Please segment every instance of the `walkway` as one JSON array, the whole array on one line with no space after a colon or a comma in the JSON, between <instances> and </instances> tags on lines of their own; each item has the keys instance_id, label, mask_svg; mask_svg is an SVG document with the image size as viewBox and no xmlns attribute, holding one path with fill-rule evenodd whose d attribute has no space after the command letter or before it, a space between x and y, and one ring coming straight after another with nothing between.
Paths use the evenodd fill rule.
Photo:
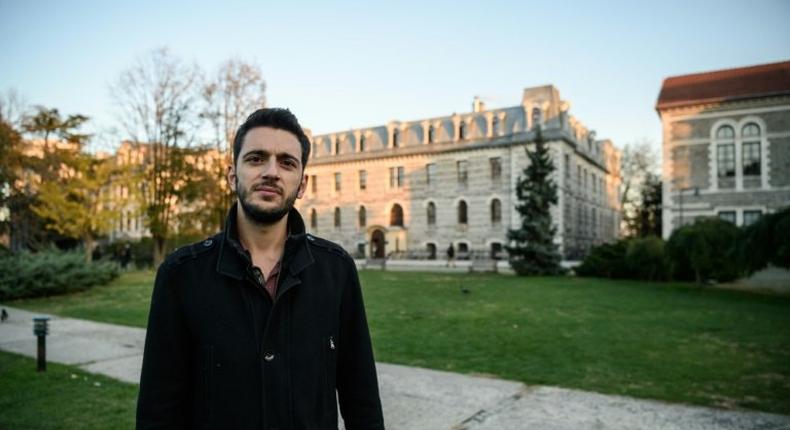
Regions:
<instances>
[{"instance_id":1,"label":"walkway","mask_svg":"<svg viewBox=\"0 0 790 430\"><path fill-rule=\"evenodd\" d=\"M389 430L485 430L530 429L553 430L698 429L777 429L790 430L790 416L751 412L725 411L709 408L695 407L552 387L529 386L516 382L396 365L378 363L378 370L386 423ZM77 366L84 370L109 376L126 382L137 383L139 379L145 330L95 322L51 316L47 348L48 360ZM0 349L34 357L37 346L32 331L32 319L36 314L4 306L9 313L10 319L0 325Z\"/></svg>"}]
</instances>

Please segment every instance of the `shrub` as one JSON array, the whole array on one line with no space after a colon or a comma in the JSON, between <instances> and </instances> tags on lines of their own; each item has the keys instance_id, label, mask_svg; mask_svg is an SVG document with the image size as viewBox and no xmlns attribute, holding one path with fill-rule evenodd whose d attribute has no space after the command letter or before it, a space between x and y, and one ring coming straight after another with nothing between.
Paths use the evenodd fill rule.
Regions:
<instances>
[{"instance_id":1,"label":"shrub","mask_svg":"<svg viewBox=\"0 0 790 430\"><path fill-rule=\"evenodd\" d=\"M670 276L670 265L665 253L665 244L663 240L654 236L650 236L642 238L635 238L628 241L625 256L625 265L628 269L628 274L630 278L635 279L652 280L650 281L667 280Z\"/></svg>"},{"instance_id":2,"label":"shrub","mask_svg":"<svg viewBox=\"0 0 790 430\"><path fill-rule=\"evenodd\" d=\"M576 274L581 276L616 278L627 278L630 276L628 268L625 262L625 258L628 240L621 240L611 244L604 244L593 248L583 261L582 264L575 269Z\"/></svg>"},{"instance_id":3,"label":"shrub","mask_svg":"<svg viewBox=\"0 0 790 430\"><path fill-rule=\"evenodd\" d=\"M118 276L118 268L113 264L108 262L86 263L83 254L79 252L64 252L51 250L34 254L26 253L5 256L0 259L0 301L34 297L55 295L84 290L97 285L106 284Z\"/></svg>"},{"instance_id":4,"label":"shrub","mask_svg":"<svg viewBox=\"0 0 790 430\"><path fill-rule=\"evenodd\" d=\"M743 262L743 268L746 272L751 273L763 269L769 264L790 269L790 206L778 212L761 217L758 221L742 229L739 241L738 252L739 261Z\"/></svg>"},{"instance_id":5,"label":"shrub","mask_svg":"<svg viewBox=\"0 0 790 430\"><path fill-rule=\"evenodd\" d=\"M703 218L691 225L684 226L674 231L667 243L667 253L672 263L672 274L675 279L690 280L701 282L710 280L723 281L730 281L736 279L740 272L736 256L736 245L738 237L738 228L731 223L717 218Z\"/></svg>"}]
</instances>

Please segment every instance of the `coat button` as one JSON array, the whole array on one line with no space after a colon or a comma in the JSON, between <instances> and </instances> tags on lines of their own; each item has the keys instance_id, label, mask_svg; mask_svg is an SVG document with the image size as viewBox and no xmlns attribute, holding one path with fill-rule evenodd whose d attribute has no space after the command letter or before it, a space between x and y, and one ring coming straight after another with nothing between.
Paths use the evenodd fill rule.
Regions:
<instances>
[{"instance_id":1,"label":"coat button","mask_svg":"<svg viewBox=\"0 0 790 430\"><path fill-rule=\"evenodd\" d=\"M265 361L270 362L275 358L275 354L274 353L269 351L270 352L265 352L263 357Z\"/></svg>"}]
</instances>

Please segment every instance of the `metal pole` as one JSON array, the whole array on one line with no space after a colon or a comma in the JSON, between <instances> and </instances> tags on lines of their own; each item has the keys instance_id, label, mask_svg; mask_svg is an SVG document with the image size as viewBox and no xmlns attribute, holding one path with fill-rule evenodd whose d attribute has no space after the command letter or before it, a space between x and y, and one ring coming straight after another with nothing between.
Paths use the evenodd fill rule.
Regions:
<instances>
[{"instance_id":1,"label":"metal pole","mask_svg":"<svg viewBox=\"0 0 790 430\"><path fill-rule=\"evenodd\" d=\"M42 336L37 336L37 342L38 346L37 353L37 372L46 372L46 340L45 336L41 335Z\"/></svg>"}]
</instances>

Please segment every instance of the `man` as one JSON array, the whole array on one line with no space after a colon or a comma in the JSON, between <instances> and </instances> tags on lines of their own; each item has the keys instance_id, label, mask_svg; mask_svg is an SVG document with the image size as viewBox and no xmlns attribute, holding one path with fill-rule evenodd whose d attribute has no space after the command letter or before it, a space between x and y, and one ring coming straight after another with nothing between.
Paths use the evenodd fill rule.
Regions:
<instances>
[{"instance_id":1,"label":"man","mask_svg":"<svg viewBox=\"0 0 790 430\"><path fill-rule=\"evenodd\" d=\"M292 206L303 195L309 178L304 174L311 146L296 118L285 109L262 109L253 113L238 129L233 145L233 164L226 175L238 199L227 217L224 231L204 241L175 251L159 268L152 297L137 410L137 429L337 429L337 400L347 429L384 429L374 361L355 263L341 247L306 233L301 216Z\"/></svg>"}]
</instances>

